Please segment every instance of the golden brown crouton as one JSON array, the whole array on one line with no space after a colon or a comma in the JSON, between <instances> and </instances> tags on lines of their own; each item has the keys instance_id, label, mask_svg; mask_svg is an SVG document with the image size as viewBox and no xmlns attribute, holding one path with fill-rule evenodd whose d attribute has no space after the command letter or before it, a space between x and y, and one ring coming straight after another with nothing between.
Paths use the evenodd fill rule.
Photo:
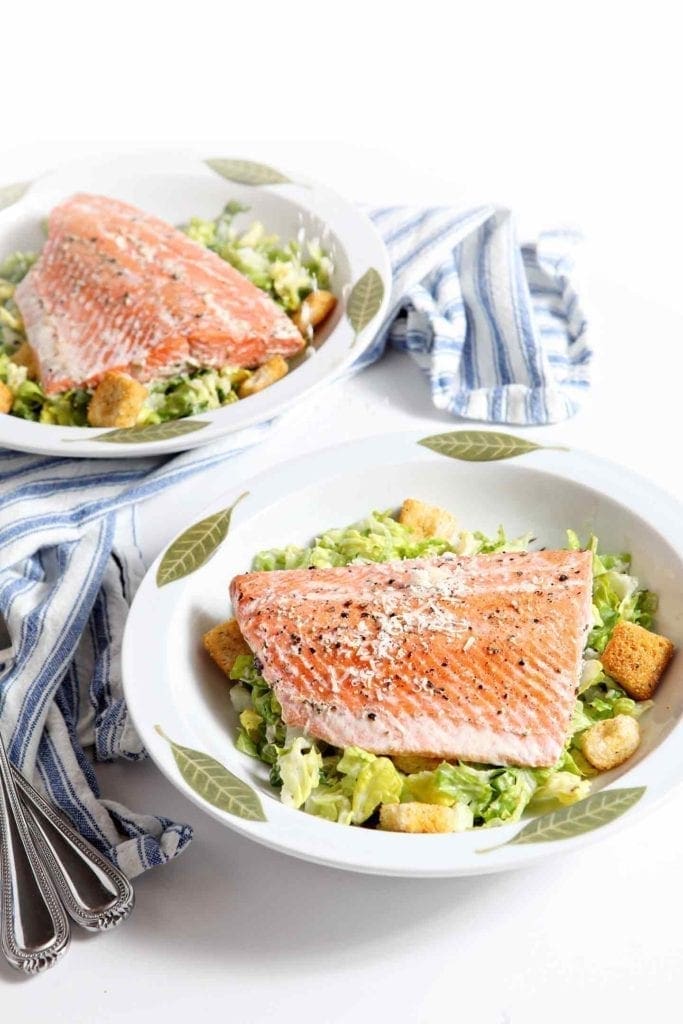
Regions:
<instances>
[{"instance_id":1,"label":"golden brown crouton","mask_svg":"<svg viewBox=\"0 0 683 1024\"><path fill-rule=\"evenodd\" d=\"M27 377L32 380L37 380L39 368L35 354L31 346L27 341L23 341L11 357L13 363L19 366L24 366L27 371Z\"/></svg>"},{"instance_id":2,"label":"golden brown crouton","mask_svg":"<svg viewBox=\"0 0 683 1024\"><path fill-rule=\"evenodd\" d=\"M87 416L89 424L94 427L104 427L125 428L134 426L147 396L147 390L143 385L128 375L108 370L95 390L88 407Z\"/></svg>"},{"instance_id":3,"label":"golden brown crouton","mask_svg":"<svg viewBox=\"0 0 683 1024\"><path fill-rule=\"evenodd\" d=\"M379 826L380 830L409 833L449 833L455 831L457 826L457 813L455 808L417 802L402 803L381 805Z\"/></svg>"},{"instance_id":4,"label":"golden brown crouton","mask_svg":"<svg viewBox=\"0 0 683 1024\"><path fill-rule=\"evenodd\" d=\"M13 404L14 399L12 391L10 389L4 382L0 381L0 414L10 412Z\"/></svg>"},{"instance_id":5,"label":"golden brown crouton","mask_svg":"<svg viewBox=\"0 0 683 1024\"><path fill-rule=\"evenodd\" d=\"M613 718L598 722L583 733L580 739L580 748L587 760L600 771L607 771L624 763L638 748L640 740L640 730L638 722L634 717L627 715L618 715Z\"/></svg>"},{"instance_id":6,"label":"golden brown crouton","mask_svg":"<svg viewBox=\"0 0 683 1024\"><path fill-rule=\"evenodd\" d=\"M399 516L399 522L411 528L418 537L424 539L437 537L450 542L455 539L458 533L458 525L454 516L444 508L427 504L417 499L407 498L403 503Z\"/></svg>"},{"instance_id":7,"label":"golden brown crouton","mask_svg":"<svg viewBox=\"0 0 683 1024\"><path fill-rule=\"evenodd\" d=\"M396 768L405 774L411 774L426 771L433 771L441 764L443 759L413 754L407 754L403 755L396 755L392 757L393 762Z\"/></svg>"},{"instance_id":8,"label":"golden brown crouton","mask_svg":"<svg viewBox=\"0 0 683 1024\"><path fill-rule=\"evenodd\" d=\"M321 324L331 313L334 309L337 301L334 295L328 291L318 290L311 293L303 302L300 308L291 318L301 333L306 337L308 327L314 328Z\"/></svg>"},{"instance_id":9,"label":"golden brown crouton","mask_svg":"<svg viewBox=\"0 0 683 1024\"><path fill-rule=\"evenodd\" d=\"M250 649L242 635L236 620L231 619L214 627L203 635L203 644L210 656L226 675L229 674L237 657L242 654L250 654Z\"/></svg>"},{"instance_id":10,"label":"golden brown crouton","mask_svg":"<svg viewBox=\"0 0 683 1024\"><path fill-rule=\"evenodd\" d=\"M239 386L238 395L240 399L248 397L261 391L282 378L288 373L289 368L285 359L280 354L270 358Z\"/></svg>"},{"instance_id":11,"label":"golden brown crouton","mask_svg":"<svg viewBox=\"0 0 683 1024\"><path fill-rule=\"evenodd\" d=\"M605 672L624 688L634 700L646 700L651 698L674 652L674 644L667 638L651 632L636 624L628 622L619 622L616 626L601 658Z\"/></svg>"}]
</instances>

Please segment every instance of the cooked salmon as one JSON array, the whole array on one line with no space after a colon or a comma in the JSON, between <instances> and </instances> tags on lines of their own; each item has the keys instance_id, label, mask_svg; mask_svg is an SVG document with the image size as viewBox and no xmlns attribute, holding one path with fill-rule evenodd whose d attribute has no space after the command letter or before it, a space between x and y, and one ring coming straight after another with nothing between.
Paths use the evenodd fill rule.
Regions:
<instances>
[{"instance_id":1,"label":"cooked salmon","mask_svg":"<svg viewBox=\"0 0 683 1024\"><path fill-rule=\"evenodd\" d=\"M79 193L55 207L49 217L48 237L39 259L17 289L15 295L38 364L40 381L47 394L58 393L72 387L95 385L107 370L126 371L142 382L171 374L188 365L256 367L273 355L291 356L303 347L303 338L288 316L264 293L221 258L160 219L115 199Z\"/></svg>"},{"instance_id":2,"label":"cooked salmon","mask_svg":"<svg viewBox=\"0 0 683 1024\"><path fill-rule=\"evenodd\" d=\"M565 550L458 557L452 556L332 568L247 573L234 578L230 593L239 627L282 706L283 721L337 747L357 746L378 754L415 754L504 765L551 766L561 754L575 702L584 646L591 619L592 554Z\"/></svg>"}]
</instances>

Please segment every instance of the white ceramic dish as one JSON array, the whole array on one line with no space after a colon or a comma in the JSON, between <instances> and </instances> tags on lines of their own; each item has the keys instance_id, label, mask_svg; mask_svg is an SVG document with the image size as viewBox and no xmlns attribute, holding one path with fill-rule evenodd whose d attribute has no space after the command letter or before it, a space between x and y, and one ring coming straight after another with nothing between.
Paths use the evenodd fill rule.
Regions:
<instances>
[{"instance_id":1,"label":"white ceramic dish","mask_svg":"<svg viewBox=\"0 0 683 1024\"><path fill-rule=\"evenodd\" d=\"M594 781L590 818L576 818L581 804L573 805L568 839L510 844L523 827L519 824L450 835L401 835L337 825L283 806L269 784L265 767L233 748L236 726L224 678L202 651L201 633L229 616L228 581L249 567L251 555L262 548L305 542L328 526L347 524L375 509L396 506L408 495L450 507L463 525L492 534L501 522L513 536L532 528L541 545L563 547L569 525L583 536L594 530L605 550L629 550L633 555L635 572L661 596L657 627L680 645L683 635L683 510L673 498L620 467L578 451L540 449L506 462L472 463L446 458L419 445L419 434L400 434L362 440L288 463L226 493L206 514L231 506L241 492L249 491L235 508L229 534L206 563L189 575L160 587L155 582L159 560L151 567L134 601L123 641L124 690L135 722L152 757L174 785L222 823L259 842L298 857L355 871L424 877L487 873L522 866L602 837L656 805L680 780L683 770L683 658L675 658L657 694L656 706L643 718L643 740L639 751L626 765ZM167 742L154 730L157 724L176 742L211 755L259 793L267 821L247 821L216 808L195 792L181 775ZM615 815L635 800L623 816Z\"/></svg>"},{"instance_id":2,"label":"white ceramic dish","mask_svg":"<svg viewBox=\"0 0 683 1024\"><path fill-rule=\"evenodd\" d=\"M224 435L273 418L317 386L335 376L370 344L387 310L391 287L391 272L385 246L369 219L359 209L322 185L291 172L283 182L268 184L244 184L220 175L196 155L173 152L114 157L100 163L76 162L36 180L19 199L0 211L0 259L16 250L36 250L44 243L41 222L58 202L77 191L91 191L126 200L175 224L187 221L193 215L214 218L231 198L251 208L235 222L239 225L258 219L284 239L295 237L302 226L308 238L319 237L333 256L335 268L330 290L339 298L337 308L316 339L316 352L293 369L287 377L257 395L217 410L192 417L202 428L161 440L113 444L96 440L102 429L51 426L27 421L0 414L0 446L44 454L111 458L173 452L209 443ZM346 301L352 288L373 267L382 281L374 315L358 335L346 315ZM238 178L257 178L262 164L227 169Z\"/></svg>"}]
</instances>

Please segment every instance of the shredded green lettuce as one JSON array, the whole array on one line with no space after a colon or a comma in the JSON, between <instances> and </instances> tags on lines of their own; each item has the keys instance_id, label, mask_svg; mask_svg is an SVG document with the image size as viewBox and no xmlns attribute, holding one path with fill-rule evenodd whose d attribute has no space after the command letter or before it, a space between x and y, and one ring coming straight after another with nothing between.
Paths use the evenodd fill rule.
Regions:
<instances>
[{"instance_id":1,"label":"shredded green lettuce","mask_svg":"<svg viewBox=\"0 0 683 1024\"><path fill-rule=\"evenodd\" d=\"M219 369L203 368L147 384L148 396L138 418L139 427L198 414L238 401L237 386L250 375L250 371L232 367ZM0 356L0 380L8 386L14 396L11 414L24 419L63 426L87 426L87 408L92 397L93 389L72 389L53 397L47 397L39 383L27 379L26 368L15 364L11 358L11 353L3 352Z\"/></svg>"},{"instance_id":2,"label":"shredded green lettuce","mask_svg":"<svg viewBox=\"0 0 683 1024\"><path fill-rule=\"evenodd\" d=\"M544 778L541 770L535 769L534 773L536 781L536 786L529 803L529 809L535 813L543 813L556 808L558 804L564 806L574 803L586 797L590 790L590 780L573 772L562 770L551 770L546 772Z\"/></svg>"},{"instance_id":3,"label":"shredded green lettuce","mask_svg":"<svg viewBox=\"0 0 683 1024\"><path fill-rule=\"evenodd\" d=\"M440 778L435 770L424 770L419 772L411 773L404 777L401 795L401 802L413 802L426 803L452 807L459 800L459 795L440 785Z\"/></svg>"},{"instance_id":4,"label":"shredded green lettuce","mask_svg":"<svg viewBox=\"0 0 683 1024\"><path fill-rule=\"evenodd\" d=\"M352 747L345 750L337 765L337 772L344 777L340 787L351 799L351 821L357 825L366 821L382 803L399 803L402 787L402 777L388 757L378 757L359 748Z\"/></svg>"},{"instance_id":5,"label":"shredded green lettuce","mask_svg":"<svg viewBox=\"0 0 683 1024\"><path fill-rule=\"evenodd\" d=\"M322 782L309 796L304 806L304 810L308 813L341 824L353 824L352 802L348 794L342 790L341 785L328 785Z\"/></svg>"},{"instance_id":6,"label":"shredded green lettuce","mask_svg":"<svg viewBox=\"0 0 683 1024\"><path fill-rule=\"evenodd\" d=\"M489 537L478 531L473 534L475 542L475 549L472 553L490 554L494 553L526 551L533 539L533 534L529 532L517 538L509 539L502 525L498 527L497 534L493 537Z\"/></svg>"},{"instance_id":7,"label":"shredded green lettuce","mask_svg":"<svg viewBox=\"0 0 683 1024\"><path fill-rule=\"evenodd\" d=\"M233 201L228 203L221 214L214 221L195 217L183 229L190 238L216 253L269 295L289 313L297 312L306 296L316 289L329 289L333 266L329 254L324 251L318 239L303 241L295 239L283 243L276 234L268 234L261 222L255 221L245 230L239 231L233 222L237 215L246 212L250 208Z\"/></svg>"},{"instance_id":8,"label":"shredded green lettuce","mask_svg":"<svg viewBox=\"0 0 683 1024\"><path fill-rule=\"evenodd\" d=\"M14 285L21 282L38 258L38 252L16 252L5 258L0 264L0 281L5 282L9 282Z\"/></svg>"},{"instance_id":9,"label":"shredded green lettuce","mask_svg":"<svg viewBox=\"0 0 683 1024\"><path fill-rule=\"evenodd\" d=\"M147 384L148 396L138 419L138 425L149 425L199 414L238 401L237 389L240 383L250 376L250 371L237 367L228 366L219 369L203 368L178 374L170 378L160 380Z\"/></svg>"},{"instance_id":10,"label":"shredded green lettuce","mask_svg":"<svg viewBox=\"0 0 683 1024\"><path fill-rule=\"evenodd\" d=\"M591 536L586 545L582 546L576 532L567 530L568 547L575 550L590 550L593 555L593 626L588 639L588 647L599 654L603 651L618 621L627 621L637 623L648 629L652 627L657 608L657 595L640 587L638 579L631 573L631 557L629 553L611 554L598 554L598 538Z\"/></svg>"},{"instance_id":11,"label":"shredded green lettuce","mask_svg":"<svg viewBox=\"0 0 683 1024\"><path fill-rule=\"evenodd\" d=\"M0 380L6 383L13 395L12 415L26 420L63 426L87 426L87 410L92 392L82 389L72 389L52 398L45 395L41 385L25 378L25 368L16 366L7 355L0 355Z\"/></svg>"},{"instance_id":12,"label":"shredded green lettuce","mask_svg":"<svg viewBox=\"0 0 683 1024\"><path fill-rule=\"evenodd\" d=\"M463 763L452 764L443 762L434 773L434 784L437 790L457 802L466 804L472 812L474 824L490 826L518 820L536 789L536 782L533 771L528 769L479 766ZM428 800L423 802L436 802Z\"/></svg>"},{"instance_id":13,"label":"shredded green lettuce","mask_svg":"<svg viewBox=\"0 0 683 1024\"><path fill-rule=\"evenodd\" d=\"M240 655L232 668L231 679L238 681L230 696L240 718L237 747L271 766L271 782L282 789L283 801L314 815L343 824L367 824L382 803L417 802L453 807L458 811L458 828L489 827L517 821L525 812L540 813L584 799L590 788L590 779L598 773L580 752L580 735L594 723L623 713L639 717L653 702L635 702L605 672L599 656L620 618L651 626L657 597L642 588L632 572L629 554L598 554L598 541L592 536L584 548L593 552L594 575L593 592L595 624L590 634L576 704L564 751L555 766L537 769L443 762L433 770L401 773L389 757L380 757L354 746L341 751L306 736L293 737L281 718L281 709L252 655ZM527 550L532 534L509 540L501 526L494 537L465 531L449 542L436 538L422 539L396 520L393 511L375 512L357 523L324 532L305 547L290 546L259 552L251 563L254 570L341 566L356 562L374 562L439 555L447 552L486 553ZM582 548L576 533L568 530L568 547Z\"/></svg>"},{"instance_id":14,"label":"shredded green lettuce","mask_svg":"<svg viewBox=\"0 0 683 1024\"><path fill-rule=\"evenodd\" d=\"M38 253L24 252L16 252L0 263L0 360L3 355L10 356L26 337L21 316L14 299L15 287L25 276L37 258ZM2 376L4 364L0 361L0 380L7 384L7 379Z\"/></svg>"},{"instance_id":15,"label":"shredded green lettuce","mask_svg":"<svg viewBox=\"0 0 683 1024\"><path fill-rule=\"evenodd\" d=\"M480 533L473 534L463 530L455 542L435 538L421 539L409 527L397 522L393 510L372 512L368 517L345 528L333 528L320 535L307 547L288 546L284 548L260 551L253 560L253 570L266 570L316 567L325 568L347 565L354 562L383 562L398 559L437 556L447 552L467 554L525 550L530 540L530 536L508 540L501 527L496 538L489 538Z\"/></svg>"},{"instance_id":16,"label":"shredded green lettuce","mask_svg":"<svg viewBox=\"0 0 683 1024\"><path fill-rule=\"evenodd\" d=\"M281 800L288 806L300 808L319 784L322 765L322 758L315 744L304 737L297 737L291 745L277 754L277 765L281 783Z\"/></svg>"},{"instance_id":17,"label":"shredded green lettuce","mask_svg":"<svg viewBox=\"0 0 683 1024\"><path fill-rule=\"evenodd\" d=\"M260 685L266 685L261 676L258 670L255 658L250 654L242 654L237 656L230 672L230 678L233 680L239 680L247 686Z\"/></svg>"}]
</instances>

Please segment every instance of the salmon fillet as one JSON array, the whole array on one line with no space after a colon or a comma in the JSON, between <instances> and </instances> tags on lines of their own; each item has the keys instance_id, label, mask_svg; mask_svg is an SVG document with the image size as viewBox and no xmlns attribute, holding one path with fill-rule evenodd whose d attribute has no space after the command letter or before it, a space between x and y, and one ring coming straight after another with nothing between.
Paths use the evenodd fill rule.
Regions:
<instances>
[{"instance_id":1,"label":"salmon fillet","mask_svg":"<svg viewBox=\"0 0 683 1024\"><path fill-rule=\"evenodd\" d=\"M575 702L583 651L591 620L592 554L565 550L461 557L452 556L326 569L256 572L236 576L230 587L231 597L239 627L280 702L284 722L338 747L357 746L378 754L418 754L502 765L551 766L562 752Z\"/></svg>"},{"instance_id":2,"label":"salmon fillet","mask_svg":"<svg viewBox=\"0 0 683 1024\"><path fill-rule=\"evenodd\" d=\"M107 370L128 372L142 382L170 375L186 365L255 367L274 355L290 356L303 348L303 338L288 316L266 295L220 257L196 243L171 225L124 202L96 195L77 194L54 208L49 218L48 238L37 262L18 287L15 295L30 343L38 360L40 382L48 395L73 387L95 385Z\"/></svg>"}]
</instances>

